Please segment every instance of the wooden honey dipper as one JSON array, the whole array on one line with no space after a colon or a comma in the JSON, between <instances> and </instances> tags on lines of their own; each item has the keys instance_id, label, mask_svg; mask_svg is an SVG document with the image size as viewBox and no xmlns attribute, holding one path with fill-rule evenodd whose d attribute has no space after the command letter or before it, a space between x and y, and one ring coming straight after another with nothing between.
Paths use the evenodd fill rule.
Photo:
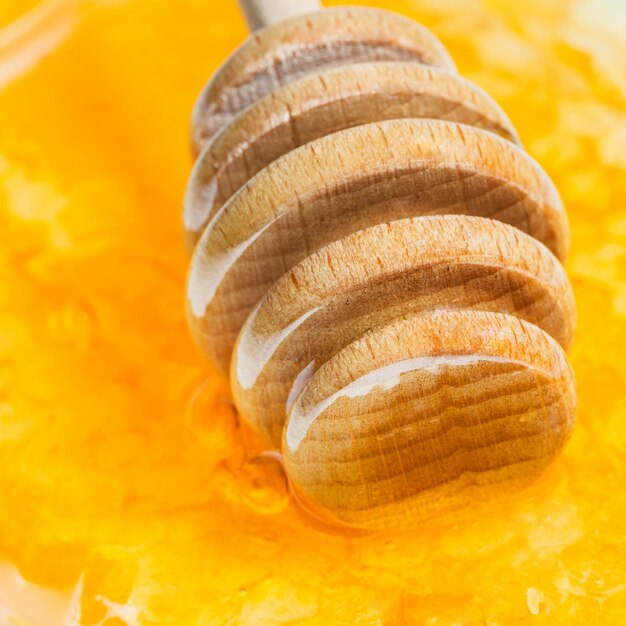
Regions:
<instances>
[{"instance_id":1,"label":"wooden honey dipper","mask_svg":"<svg viewBox=\"0 0 626 626\"><path fill-rule=\"evenodd\" d=\"M271 449L281 450L294 495L314 514L328 522L364 529L401 528L494 498L532 483L561 450L572 429L576 406L575 380L566 356L576 324L572 290L561 263L569 245L568 223L559 195L544 171L521 149L512 123L489 96L458 75L448 53L431 33L409 19L380 9L338 8L292 16L294 9L319 10L316 1L241 0L252 27L266 26L249 38L220 69L201 94L193 115L192 140L196 161L185 198L184 219L187 244L193 252L188 282L188 317L195 340L215 365L230 373L234 398L240 414Z\"/></svg>"}]
</instances>

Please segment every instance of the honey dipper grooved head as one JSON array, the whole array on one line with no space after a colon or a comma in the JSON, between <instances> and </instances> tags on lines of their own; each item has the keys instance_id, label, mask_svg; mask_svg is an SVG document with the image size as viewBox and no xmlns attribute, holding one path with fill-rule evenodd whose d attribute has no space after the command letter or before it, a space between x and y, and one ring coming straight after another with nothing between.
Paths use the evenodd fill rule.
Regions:
<instances>
[{"instance_id":1,"label":"honey dipper grooved head","mask_svg":"<svg viewBox=\"0 0 626 626\"><path fill-rule=\"evenodd\" d=\"M310 512L330 523L370 530L401 528L486 501L531 483L561 450L572 429L576 406L575 382L565 352L572 343L576 315L571 287L562 265L569 247L569 225L559 194L541 167L522 148L510 120L489 96L457 74L449 55L431 32L399 15L374 9L339 8L287 20L256 33L224 64L199 97L192 120L192 144L197 157L184 200L185 238L192 255L187 288L188 320L196 342L215 365L229 373L237 410L271 450L281 448L294 493Z\"/></svg>"}]
</instances>

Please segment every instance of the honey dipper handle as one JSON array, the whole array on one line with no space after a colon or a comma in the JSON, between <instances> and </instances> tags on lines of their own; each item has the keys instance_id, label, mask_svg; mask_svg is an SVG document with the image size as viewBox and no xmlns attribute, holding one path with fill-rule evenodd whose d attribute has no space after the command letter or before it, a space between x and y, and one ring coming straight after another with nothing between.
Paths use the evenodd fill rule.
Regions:
<instances>
[{"instance_id":1,"label":"honey dipper handle","mask_svg":"<svg viewBox=\"0 0 626 626\"><path fill-rule=\"evenodd\" d=\"M319 0L238 0L247 22L251 31L259 29L269 25L300 14L311 13L319 10L322 8Z\"/></svg>"}]
</instances>

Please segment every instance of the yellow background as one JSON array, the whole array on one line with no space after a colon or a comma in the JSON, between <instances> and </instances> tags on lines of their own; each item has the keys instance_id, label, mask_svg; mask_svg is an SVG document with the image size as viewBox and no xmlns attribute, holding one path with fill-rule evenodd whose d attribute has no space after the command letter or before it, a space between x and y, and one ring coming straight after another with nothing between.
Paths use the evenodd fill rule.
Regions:
<instances>
[{"instance_id":1,"label":"yellow background","mask_svg":"<svg viewBox=\"0 0 626 626\"><path fill-rule=\"evenodd\" d=\"M112 626L143 624L256 625L286 623L307 625L510 624L622 624L626 618L626 158L626 3L606 0L382 0L369 4L403 12L431 27L449 49L463 74L489 91L509 113L527 149L543 164L561 191L571 218L573 238L569 268L579 307L579 327L572 359L579 380L580 410L576 432L556 466L528 498L450 527L353 538L327 534L306 525L288 499L279 466L247 459L225 383L212 373L190 343L184 319L183 296L187 260L181 238L180 205L190 165L187 134L190 109L205 80L247 34L233 0L50 0L15 24L0 30L0 554L32 582L74 590L76 623ZM34 2L1 0L0 23L6 25ZM10 614L0 583L0 624Z\"/></svg>"}]
</instances>

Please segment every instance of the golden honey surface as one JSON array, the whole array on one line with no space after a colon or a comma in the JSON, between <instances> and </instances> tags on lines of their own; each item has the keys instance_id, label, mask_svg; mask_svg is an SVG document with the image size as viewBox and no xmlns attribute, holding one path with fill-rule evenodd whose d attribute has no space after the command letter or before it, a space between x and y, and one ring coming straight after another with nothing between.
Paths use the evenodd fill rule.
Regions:
<instances>
[{"instance_id":1,"label":"golden honey surface","mask_svg":"<svg viewBox=\"0 0 626 626\"><path fill-rule=\"evenodd\" d=\"M331 533L308 522L290 499L280 464L271 457L256 457L231 405L227 382L210 370L191 344L183 315L186 262L179 211L190 167L188 125L191 107L204 82L247 33L234 2L206 0L49 0L30 13L31 0L0 3L0 24L9 25L0 30L0 558L15 564L24 578L44 586L74 589L70 624L116 626L145 624L210 625L401 625L622 624L626 613L626 491L626 126L626 5L620 0L530 0L519 4L503 0L381 0L369 4L403 12L432 29L449 49L463 75L481 85L502 104L519 131L524 146L543 164L561 192L572 222L572 252L567 265L577 299L579 322L572 358L578 381L580 408L574 436L548 476L527 494L458 520L409 532L351 536ZM0 623L29 624L4 606L0 579Z\"/></svg>"}]
</instances>

